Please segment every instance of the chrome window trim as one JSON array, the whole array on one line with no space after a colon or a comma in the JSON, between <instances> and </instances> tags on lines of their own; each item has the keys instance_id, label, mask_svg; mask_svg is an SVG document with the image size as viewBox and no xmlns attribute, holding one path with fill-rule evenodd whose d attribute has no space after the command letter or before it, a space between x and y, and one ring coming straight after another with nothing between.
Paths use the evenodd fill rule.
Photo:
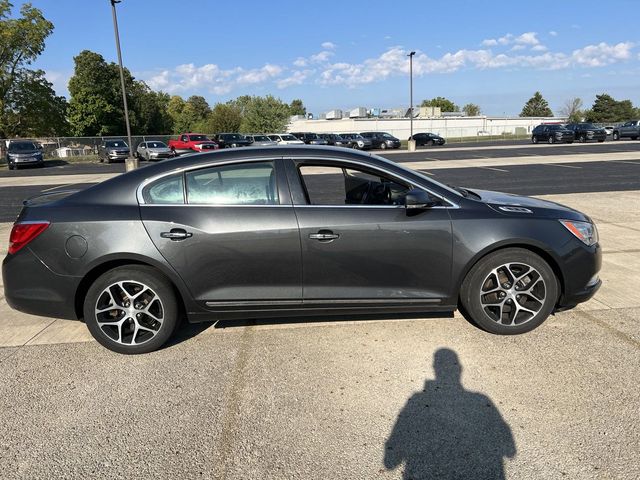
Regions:
<instances>
[{"instance_id":1,"label":"chrome window trim","mask_svg":"<svg viewBox=\"0 0 640 480\"><path fill-rule=\"evenodd\" d=\"M230 165L240 163L252 163L264 161L275 161L283 157L275 157L269 156L267 157L257 157L250 160L245 159L237 159L220 162L221 161L215 161L184 167L177 168L145 179L136 189L136 197L139 205L188 205L203 205L201 204L190 204L186 203L180 204L147 204L144 199L141 191L148 185L167 176L178 174L184 175L186 173L193 170L198 170L211 167ZM184 187L186 190L186 183Z\"/></svg>"},{"instance_id":2,"label":"chrome window trim","mask_svg":"<svg viewBox=\"0 0 640 480\"><path fill-rule=\"evenodd\" d=\"M445 197L394 172L390 172L377 166L373 166L367 163L352 159L329 157L285 156L267 156L248 159L244 158L224 161L212 161L200 164L177 168L145 179L136 189L136 197L140 206L194 206L261 207L292 206L296 207L347 208L390 208L404 207L405 206L365 205L304 205L300 204L288 205L231 205L209 204L154 204L146 203L142 195L142 190L151 183L164 177L180 173L183 175L187 172L212 167L230 165L240 163L251 163L267 161L288 160L324 161L346 163L357 165L383 172L387 175L398 179L424 191L448 204L441 206L432 207L429 209L460 209L459 204ZM375 159L382 159L386 163L396 166L392 161L376 156Z\"/></svg>"}]
</instances>

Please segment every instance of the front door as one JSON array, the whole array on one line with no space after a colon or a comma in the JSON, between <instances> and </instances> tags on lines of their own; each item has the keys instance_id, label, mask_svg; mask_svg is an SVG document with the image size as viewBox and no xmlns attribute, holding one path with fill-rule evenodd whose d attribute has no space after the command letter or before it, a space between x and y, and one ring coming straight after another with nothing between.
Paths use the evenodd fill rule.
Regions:
<instances>
[{"instance_id":1,"label":"front door","mask_svg":"<svg viewBox=\"0 0 640 480\"><path fill-rule=\"evenodd\" d=\"M141 215L149 235L160 252L184 280L195 300L213 308L217 305L262 303L266 300L293 302L301 302L302 292L300 246L297 222L284 177L278 182L277 160L210 166L165 177L147 186L143 191L144 202L141 206Z\"/></svg>"},{"instance_id":2,"label":"front door","mask_svg":"<svg viewBox=\"0 0 640 480\"><path fill-rule=\"evenodd\" d=\"M445 207L438 207L411 214L404 208L404 196L414 186L380 171L362 168L349 162L308 160L289 162L289 180L293 188L300 188L304 193L304 201L293 201L300 229L303 264L303 297L305 302L324 301L379 301L384 302L423 299L437 300L449 296L451 277L452 236L450 215Z\"/></svg>"}]
</instances>

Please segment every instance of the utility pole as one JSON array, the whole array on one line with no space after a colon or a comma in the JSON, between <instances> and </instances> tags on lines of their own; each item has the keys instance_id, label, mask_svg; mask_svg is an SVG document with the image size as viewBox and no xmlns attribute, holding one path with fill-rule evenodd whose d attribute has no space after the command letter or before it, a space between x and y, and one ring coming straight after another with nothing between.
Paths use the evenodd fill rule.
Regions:
<instances>
[{"instance_id":1,"label":"utility pole","mask_svg":"<svg viewBox=\"0 0 640 480\"><path fill-rule=\"evenodd\" d=\"M121 2L121 0L110 0L112 8L112 13L116 45L118 58L124 111L129 150L129 156L125 161L126 172L138 168L138 160L133 155L133 147L129 118L128 107L126 95L124 74L122 58L120 44L116 10L115 5Z\"/></svg>"},{"instance_id":2,"label":"utility pole","mask_svg":"<svg viewBox=\"0 0 640 480\"><path fill-rule=\"evenodd\" d=\"M410 107L409 111L410 119L410 138L408 142L408 151L416 151L416 143L413 137L413 102L413 80L412 69L413 57L416 52L412 51L408 54L410 65Z\"/></svg>"}]
</instances>

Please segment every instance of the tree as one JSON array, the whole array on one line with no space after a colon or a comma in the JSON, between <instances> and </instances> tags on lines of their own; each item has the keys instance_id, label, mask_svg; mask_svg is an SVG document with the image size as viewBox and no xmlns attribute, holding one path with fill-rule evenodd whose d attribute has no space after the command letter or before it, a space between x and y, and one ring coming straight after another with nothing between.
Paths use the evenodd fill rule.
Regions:
<instances>
[{"instance_id":1,"label":"tree","mask_svg":"<svg viewBox=\"0 0 640 480\"><path fill-rule=\"evenodd\" d=\"M522 117L549 117L553 116L553 113L549 107L548 103L542 96L540 92L536 91L533 96L527 101L522 110L519 116Z\"/></svg>"},{"instance_id":2,"label":"tree","mask_svg":"<svg viewBox=\"0 0 640 480\"><path fill-rule=\"evenodd\" d=\"M288 123L290 115L290 107L279 99L267 94L266 98L257 96L251 97L249 102L245 97L240 97L244 109L242 121L240 128L241 133L263 133L283 131Z\"/></svg>"},{"instance_id":3,"label":"tree","mask_svg":"<svg viewBox=\"0 0 640 480\"><path fill-rule=\"evenodd\" d=\"M443 97L438 96L430 100L423 100L420 107L440 107L442 112L454 112L459 111L459 107L451 101Z\"/></svg>"},{"instance_id":4,"label":"tree","mask_svg":"<svg viewBox=\"0 0 640 480\"><path fill-rule=\"evenodd\" d=\"M40 10L27 3L23 4L20 9L20 16L16 18L9 18L13 5L7 0L0 0L0 137L11 135L20 135L27 131L31 135L45 134L41 129L44 123L38 120L38 111L33 109L44 105L47 109L47 115L64 112L62 101L52 93L51 84L44 79L43 72L30 70L25 67L33 62L45 48L45 40L53 30L53 24L45 18ZM27 93L35 91L47 97L42 99L31 99ZM63 124L63 117L52 119L55 125ZM44 125L47 132L51 131L50 126Z\"/></svg>"},{"instance_id":5,"label":"tree","mask_svg":"<svg viewBox=\"0 0 640 480\"><path fill-rule=\"evenodd\" d=\"M25 137L64 135L68 133L68 124L66 119L67 103L64 97L56 96L51 83L47 81L42 70L31 71L23 68L16 76L13 86L7 94L5 103L6 107L3 137L10 137L18 136Z\"/></svg>"},{"instance_id":6,"label":"tree","mask_svg":"<svg viewBox=\"0 0 640 480\"><path fill-rule=\"evenodd\" d=\"M242 121L242 116L239 108L232 102L225 103L220 103L216 104L208 116L206 123L206 133L238 132Z\"/></svg>"},{"instance_id":7,"label":"tree","mask_svg":"<svg viewBox=\"0 0 640 480\"><path fill-rule=\"evenodd\" d=\"M206 121L211 110L205 98L201 96L194 95L188 98L183 107L174 126L174 130L178 133L200 131L206 130Z\"/></svg>"},{"instance_id":8,"label":"tree","mask_svg":"<svg viewBox=\"0 0 640 480\"><path fill-rule=\"evenodd\" d=\"M478 116L481 114L481 110L479 106L475 104L471 103L467 103L469 104L464 105L462 109L463 112L468 116Z\"/></svg>"},{"instance_id":9,"label":"tree","mask_svg":"<svg viewBox=\"0 0 640 480\"><path fill-rule=\"evenodd\" d=\"M581 99L577 97L570 99L566 101L564 105L560 111L561 115L567 117L569 123L576 123L582 121L584 114L581 109L582 109L583 103Z\"/></svg>"},{"instance_id":10,"label":"tree","mask_svg":"<svg viewBox=\"0 0 640 480\"><path fill-rule=\"evenodd\" d=\"M177 95L175 95L170 97L166 109L166 111L171 120L172 124L172 133L177 134L183 133L177 130L180 115L181 115L185 105L185 102L183 98Z\"/></svg>"},{"instance_id":11,"label":"tree","mask_svg":"<svg viewBox=\"0 0 640 480\"><path fill-rule=\"evenodd\" d=\"M306 115L306 109L301 99L295 99L293 100L292 100L289 106L290 110L290 115Z\"/></svg>"},{"instance_id":12,"label":"tree","mask_svg":"<svg viewBox=\"0 0 640 480\"><path fill-rule=\"evenodd\" d=\"M585 116L587 121L601 123L614 123L629 120L635 117L637 112L630 100L617 101L608 94L604 93L597 96L591 109Z\"/></svg>"}]
</instances>

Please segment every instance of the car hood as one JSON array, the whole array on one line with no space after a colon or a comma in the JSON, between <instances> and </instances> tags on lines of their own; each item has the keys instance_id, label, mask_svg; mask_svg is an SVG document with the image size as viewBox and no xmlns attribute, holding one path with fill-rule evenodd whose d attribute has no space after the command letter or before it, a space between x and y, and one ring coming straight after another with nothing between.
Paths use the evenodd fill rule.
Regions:
<instances>
[{"instance_id":1,"label":"car hood","mask_svg":"<svg viewBox=\"0 0 640 480\"><path fill-rule=\"evenodd\" d=\"M10 149L7 153L10 155L18 155L31 156L42 153L40 150L35 149L33 150L26 150L12 151Z\"/></svg>"},{"instance_id":2,"label":"car hood","mask_svg":"<svg viewBox=\"0 0 640 480\"><path fill-rule=\"evenodd\" d=\"M588 216L578 211L564 205L557 203L532 197L518 195L500 192L473 189L469 189L481 197L481 201L485 203L494 210L506 215L531 216L532 214L537 217L552 217L556 218L583 221L591 221ZM523 207L531 212L506 211L499 207Z\"/></svg>"},{"instance_id":3,"label":"car hood","mask_svg":"<svg viewBox=\"0 0 640 480\"><path fill-rule=\"evenodd\" d=\"M172 152L170 151L172 150L167 147L163 147L151 148L151 147L147 149L151 152L162 153Z\"/></svg>"}]
</instances>

